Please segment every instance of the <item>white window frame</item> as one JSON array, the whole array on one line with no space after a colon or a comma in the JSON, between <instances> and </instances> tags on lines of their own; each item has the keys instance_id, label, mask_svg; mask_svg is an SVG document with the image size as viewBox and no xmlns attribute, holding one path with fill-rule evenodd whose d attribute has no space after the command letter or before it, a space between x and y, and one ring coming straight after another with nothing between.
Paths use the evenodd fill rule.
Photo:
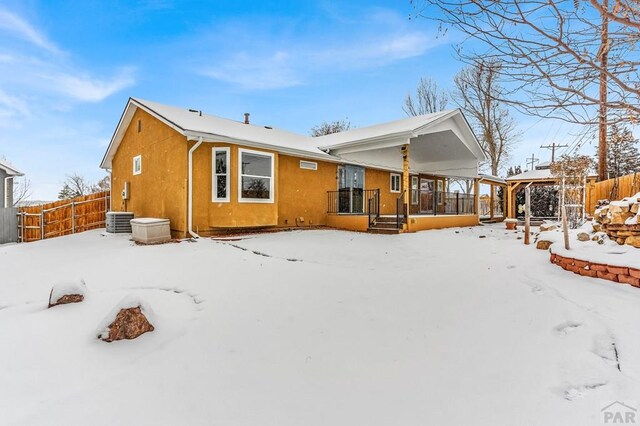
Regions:
<instances>
[{"instance_id":1,"label":"white window frame","mask_svg":"<svg viewBox=\"0 0 640 426\"><path fill-rule=\"evenodd\" d=\"M393 193L400 193L401 191L402 183L401 178L402 180L402 175L397 173L391 173L390 176L390 192ZM398 189L394 191L394 178L397 178L398 184Z\"/></svg>"},{"instance_id":2,"label":"white window frame","mask_svg":"<svg viewBox=\"0 0 640 426\"><path fill-rule=\"evenodd\" d=\"M316 162L309 161L305 160L300 160L300 169L307 170L317 171L318 166Z\"/></svg>"},{"instance_id":3,"label":"white window frame","mask_svg":"<svg viewBox=\"0 0 640 426\"><path fill-rule=\"evenodd\" d=\"M133 158L133 175L140 175L142 172L142 155L138 155L134 157ZM136 162L139 161L139 168L137 171L136 166Z\"/></svg>"},{"instance_id":4,"label":"white window frame","mask_svg":"<svg viewBox=\"0 0 640 426\"><path fill-rule=\"evenodd\" d=\"M231 166L230 149L229 147L213 147L212 150L212 202L230 202L230 170ZM225 152L226 156L226 161L227 169L225 174L226 178L226 197L222 198L217 197L217 176L223 176L216 173L216 154L220 152Z\"/></svg>"},{"instance_id":5,"label":"white window frame","mask_svg":"<svg viewBox=\"0 0 640 426\"><path fill-rule=\"evenodd\" d=\"M273 153L239 148L238 151L238 203L274 203L274 184L275 178L274 155ZM242 174L242 158L244 153L262 156L266 157L270 157L271 163L271 176L269 177L264 176L246 175ZM261 178L268 178L270 182L269 189L270 198L266 199L246 198L242 196L242 176Z\"/></svg>"}]
</instances>

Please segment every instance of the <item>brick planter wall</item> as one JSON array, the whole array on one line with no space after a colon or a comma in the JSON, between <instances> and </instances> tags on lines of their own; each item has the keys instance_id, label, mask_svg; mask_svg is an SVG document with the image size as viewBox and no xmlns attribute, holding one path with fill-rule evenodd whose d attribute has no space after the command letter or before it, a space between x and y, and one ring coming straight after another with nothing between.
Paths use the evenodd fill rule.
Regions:
<instances>
[{"instance_id":1,"label":"brick planter wall","mask_svg":"<svg viewBox=\"0 0 640 426\"><path fill-rule=\"evenodd\" d=\"M636 269L590 262L558 255L552 253L550 257L550 261L566 270L573 272L580 275L585 276L604 279L625 284L629 284L635 287L640 287L640 269Z\"/></svg>"}]
</instances>

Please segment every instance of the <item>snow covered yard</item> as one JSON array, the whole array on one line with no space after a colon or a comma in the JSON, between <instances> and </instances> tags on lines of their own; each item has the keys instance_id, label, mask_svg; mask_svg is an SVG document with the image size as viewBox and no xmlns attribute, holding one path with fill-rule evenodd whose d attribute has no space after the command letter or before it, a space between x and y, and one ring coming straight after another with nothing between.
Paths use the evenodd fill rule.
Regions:
<instances>
[{"instance_id":1,"label":"snow covered yard","mask_svg":"<svg viewBox=\"0 0 640 426\"><path fill-rule=\"evenodd\" d=\"M301 231L251 236L237 241L201 241L138 247L123 236L102 236L100 230L29 244L0 246L0 341L4 342L0 356L0 425L101 425L128 424L159 425L385 425L470 424L584 425L601 423L600 409L614 400L640 401L640 290L602 280L580 277L548 263L549 252L526 247L501 225L386 236L334 231ZM127 294L143 298L153 309L155 331L132 341L108 343L97 340L97 329L106 314ZM84 302L46 309L50 287L58 280L84 278L88 290Z\"/></svg>"}]
</instances>

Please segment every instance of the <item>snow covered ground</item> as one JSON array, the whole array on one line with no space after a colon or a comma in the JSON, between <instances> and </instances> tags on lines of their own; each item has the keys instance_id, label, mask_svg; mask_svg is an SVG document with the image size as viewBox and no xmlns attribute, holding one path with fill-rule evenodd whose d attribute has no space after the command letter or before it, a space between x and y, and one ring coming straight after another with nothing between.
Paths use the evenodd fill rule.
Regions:
<instances>
[{"instance_id":1,"label":"snow covered ground","mask_svg":"<svg viewBox=\"0 0 640 426\"><path fill-rule=\"evenodd\" d=\"M103 236L99 230L30 244L0 246L0 425L443 425L601 425L601 408L616 399L637 405L640 395L640 289L578 276L549 263L549 253L525 245L501 225L385 236L335 231L300 231L251 236L236 242L207 240L137 247L124 236ZM105 343L96 338L102 319L127 294L145 300L153 310L155 331L132 341ZM88 289L83 303L46 308L51 287L56 281L85 280Z\"/></svg>"}]
</instances>

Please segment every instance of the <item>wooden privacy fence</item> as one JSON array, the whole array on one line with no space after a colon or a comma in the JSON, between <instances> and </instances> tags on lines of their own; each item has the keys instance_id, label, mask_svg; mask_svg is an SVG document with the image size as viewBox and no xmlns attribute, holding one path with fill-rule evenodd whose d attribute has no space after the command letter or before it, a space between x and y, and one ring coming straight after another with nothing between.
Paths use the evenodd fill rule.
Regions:
<instances>
[{"instance_id":1,"label":"wooden privacy fence","mask_svg":"<svg viewBox=\"0 0 640 426\"><path fill-rule=\"evenodd\" d=\"M587 213L593 214L598 200L608 199L611 200L617 200L634 195L640 191L640 173L635 173L617 178L617 184L615 179L604 180L591 185L588 192L587 209Z\"/></svg>"},{"instance_id":2,"label":"wooden privacy fence","mask_svg":"<svg viewBox=\"0 0 640 426\"><path fill-rule=\"evenodd\" d=\"M106 219L106 212L109 211L110 203L109 191L105 191L71 199L36 206L22 207L17 214L19 220L17 225L19 242L27 242L56 237L85 231L98 228L105 227Z\"/></svg>"}]
</instances>

